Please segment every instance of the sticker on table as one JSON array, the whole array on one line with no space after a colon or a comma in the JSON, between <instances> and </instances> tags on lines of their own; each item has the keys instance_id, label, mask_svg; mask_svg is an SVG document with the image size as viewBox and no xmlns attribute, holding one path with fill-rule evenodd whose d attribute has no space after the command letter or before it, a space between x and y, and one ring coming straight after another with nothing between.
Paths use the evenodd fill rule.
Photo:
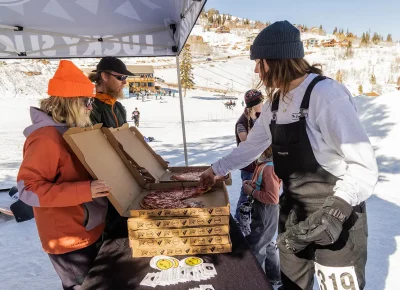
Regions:
<instances>
[{"instance_id":1,"label":"sticker on table","mask_svg":"<svg viewBox=\"0 0 400 290\"><path fill-rule=\"evenodd\" d=\"M150 264L151 267L158 270L167 270L173 268L177 268L179 265L179 261L176 259L172 257L166 256L156 256L151 259Z\"/></svg>"},{"instance_id":2,"label":"sticker on table","mask_svg":"<svg viewBox=\"0 0 400 290\"><path fill-rule=\"evenodd\" d=\"M183 267L192 267L197 266L203 264L203 260L201 258L197 257L188 257L180 261L180 266Z\"/></svg>"},{"instance_id":3,"label":"sticker on table","mask_svg":"<svg viewBox=\"0 0 400 290\"><path fill-rule=\"evenodd\" d=\"M321 290L359 290L359 287L355 271L353 266L341 267L330 267L321 265L315 262L315 273L319 285Z\"/></svg>"}]
</instances>

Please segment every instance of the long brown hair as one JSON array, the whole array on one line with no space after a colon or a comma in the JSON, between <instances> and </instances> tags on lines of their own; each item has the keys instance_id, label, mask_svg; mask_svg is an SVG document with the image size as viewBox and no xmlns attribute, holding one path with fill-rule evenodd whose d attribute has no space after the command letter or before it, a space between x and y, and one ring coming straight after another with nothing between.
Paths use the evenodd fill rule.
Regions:
<instances>
[{"instance_id":1,"label":"long brown hair","mask_svg":"<svg viewBox=\"0 0 400 290\"><path fill-rule=\"evenodd\" d=\"M303 58L298 59L270 59L266 60L267 64L269 68L267 72L265 70L264 60L260 60L260 71L261 79L258 88L260 88L264 84L266 88L267 98L272 101L276 90L279 90L283 97L285 97L289 90L289 86L292 81L299 78L304 76L305 74L312 73L322 75L322 66L319 64L315 64L311 65Z\"/></svg>"},{"instance_id":2,"label":"long brown hair","mask_svg":"<svg viewBox=\"0 0 400 290\"><path fill-rule=\"evenodd\" d=\"M40 109L47 114L51 115L54 121L58 123L65 123L69 127L85 127L91 125L90 112L86 109L85 100L88 98L84 97L77 97L69 98L53 96L48 97L48 98L40 100Z\"/></svg>"}]
</instances>

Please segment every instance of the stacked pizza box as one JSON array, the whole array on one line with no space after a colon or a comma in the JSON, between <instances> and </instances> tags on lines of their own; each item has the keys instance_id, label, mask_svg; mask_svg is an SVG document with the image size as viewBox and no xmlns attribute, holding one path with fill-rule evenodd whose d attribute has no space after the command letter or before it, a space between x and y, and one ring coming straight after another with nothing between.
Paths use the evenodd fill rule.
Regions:
<instances>
[{"instance_id":1,"label":"stacked pizza box","mask_svg":"<svg viewBox=\"0 0 400 290\"><path fill-rule=\"evenodd\" d=\"M179 178L186 175L180 173L190 170L203 170L208 167L172 167L153 151L136 128L130 128L126 125L116 129L102 128L100 124L89 128L74 128L69 130L64 134L64 138L94 179L104 180L110 185L112 189L108 198L119 213L123 216L129 217L128 222L130 245L134 257L149 257L159 255L188 255L212 253L223 253L231 251L231 244L229 236L229 222L230 208L226 185L231 183L230 177L219 182L205 194L185 200L191 204L191 208L144 209L140 204L149 193L156 191L187 190L199 186L199 182L191 180L181 181L171 180L172 174Z\"/></svg>"}]
</instances>

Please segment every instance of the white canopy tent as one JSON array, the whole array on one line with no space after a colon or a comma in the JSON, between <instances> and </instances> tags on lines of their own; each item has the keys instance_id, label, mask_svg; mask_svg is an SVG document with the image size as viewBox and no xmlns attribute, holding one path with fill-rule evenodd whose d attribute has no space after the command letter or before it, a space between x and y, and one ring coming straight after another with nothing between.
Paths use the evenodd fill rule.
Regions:
<instances>
[{"instance_id":1,"label":"white canopy tent","mask_svg":"<svg viewBox=\"0 0 400 290\"><path fill-rule=\"evenodd\" d=\"M172 56L176 57L185 161L187 166L188 162L181 86L179 72L179 55L195 23L207 0L57 0L0 0L0 59L31 58L90 58L107 56L128 57L143 57Z\"/></svg>"}]
</instances>

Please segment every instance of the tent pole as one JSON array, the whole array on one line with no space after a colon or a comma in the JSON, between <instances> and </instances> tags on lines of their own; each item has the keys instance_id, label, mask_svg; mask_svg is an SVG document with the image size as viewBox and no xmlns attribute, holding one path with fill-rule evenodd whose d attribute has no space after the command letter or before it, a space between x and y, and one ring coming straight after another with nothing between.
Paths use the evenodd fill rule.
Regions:
<instances>
[{"instance_id":1,"label":"tent pole","mask_svg":"<svg viewBox=\"0 0 400 290\"><path fill-rule=\"evenodd\" d=\"M186 166L189 166L188 162L187 147L186 141L185 124L184 115L183 104L182 91L180 74L179 55L176 55L177 76L178 82L180 105L181 120L182 128L183 140L184 150L184 154L185 162Z\"/></svg>"}]
</instances>

